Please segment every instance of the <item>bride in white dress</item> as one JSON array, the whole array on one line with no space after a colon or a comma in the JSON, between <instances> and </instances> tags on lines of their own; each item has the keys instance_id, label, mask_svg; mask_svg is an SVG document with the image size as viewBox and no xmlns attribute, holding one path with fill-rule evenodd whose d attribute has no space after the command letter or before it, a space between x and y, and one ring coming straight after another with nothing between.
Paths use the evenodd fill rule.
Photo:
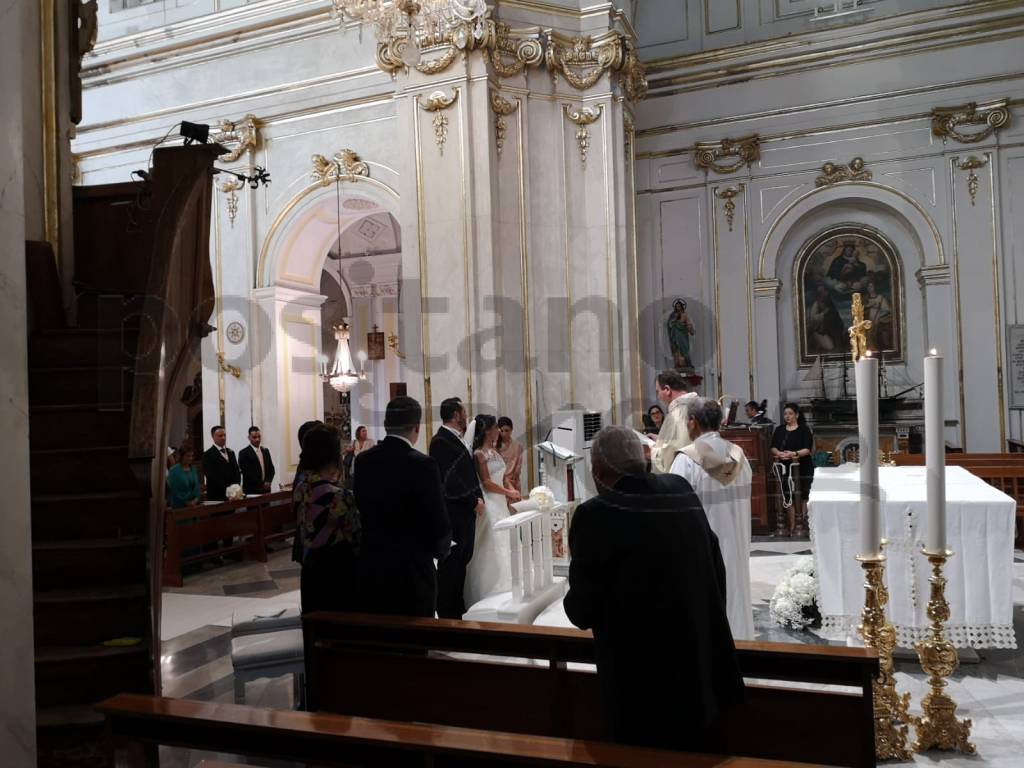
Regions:
<instances>
[{"instance_id":1,"label":"bride in white dress","mask_svg":"<svg viewBox=\"0 0 1024 768\"><path fill-rule=\"evenodd\" d=\"M467 567L464 596L467 608L492 594L511 590L511 547L507 532L495 533L492 526L509 515L508 502L522 500L518 490L503 486L506 464L495 448L499 433L496 418L489 415L478 415L470 424L466 433L484 495L485 512L477 518L473 555Z\"/></svg>"}]
</instances>

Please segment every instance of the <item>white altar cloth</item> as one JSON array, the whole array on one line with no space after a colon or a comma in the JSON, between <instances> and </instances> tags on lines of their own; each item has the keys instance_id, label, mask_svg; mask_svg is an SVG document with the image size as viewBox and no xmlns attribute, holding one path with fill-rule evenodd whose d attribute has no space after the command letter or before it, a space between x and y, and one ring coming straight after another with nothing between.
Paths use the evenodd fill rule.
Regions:
<instances>
[{"instance_id":1,"label":"white altar cloth","mask_svg":"<svg viewBox=\"0 0 1024 768\"><path fill-rule=\"evenodd\" d=\"M959 466L946 466L947 547L955 553L945 564L946 596L952 613L947 626L948 638L958 647L989 648L1017 648L1012 622L1013 549L1016 502L1011 498ZM856 637L864 596L862 567L856 559L860 524L858 470L853 463L839 468L817 468L809 501L809 518L812 546L819 583L819 605L823 618L823 636L838 639ZM882 534L887 539L885 576L889 594L888 615L895 628L899 647L910 647L927 634L930 565L921 553L927 528L926 471L923 467L880 467Z\"/></svg>"}]
</instances>

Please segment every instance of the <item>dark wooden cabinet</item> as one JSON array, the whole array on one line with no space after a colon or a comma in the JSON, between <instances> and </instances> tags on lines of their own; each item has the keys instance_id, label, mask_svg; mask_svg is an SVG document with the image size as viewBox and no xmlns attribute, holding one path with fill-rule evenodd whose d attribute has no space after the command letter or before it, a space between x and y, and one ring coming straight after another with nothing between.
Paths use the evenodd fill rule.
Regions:
<instances>
[{"instance_id":1,"label":"dark wooden cabinet","mask_svg":"<svg viewBox=\"0 0 1024 768\"><path fill-rule=\"evenodd\" d=\"M762 427L753 427L741 426L722 428L721 433L723 438L740 446L751 464L753 485L751 495L752 534L766 535L771 531L774 518L773 498L769 491L769 475L772 462L770 450L773 424Z\"/></svg>"}]
</instances>

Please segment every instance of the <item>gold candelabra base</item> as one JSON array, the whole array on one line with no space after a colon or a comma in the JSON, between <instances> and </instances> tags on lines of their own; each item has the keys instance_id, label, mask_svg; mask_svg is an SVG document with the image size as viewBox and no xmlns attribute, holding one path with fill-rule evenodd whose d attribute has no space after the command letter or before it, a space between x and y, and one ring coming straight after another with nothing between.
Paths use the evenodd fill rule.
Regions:
<instances>
[{"instance_id":1,"label":"gold candelabra base","mask_svg":"<svg viewBox=\"0 0 1024 768\"><path fill-rule=\"evenodd\" d=\"M946 679L957 669L959 661L956 649L946 637L944 627L950 616L949 606L945 596L946 581L942 573L945 562L952 555L951 551L923 551L932 567L930 597L927 608L927 615L930 621L929 638L914 644L923 670L929 674L928 684L931 690L922 700L923 716L913 718L917 736L912 748L917 752L933 749L957 751L966 754L975 754L976 748L969 740L972 723L971 719L959 720L955 716L957 705L945 691Z\"/></svg>"},{"instance_id":2,"label":"gold candelabra base","mask_svg":"<svg viewBox=\"0 0 1024 768\"><path fill-rule=\"evenodd\" d=\"M909 724L911 719L908 713L910 693L898 694L895 688L893 657L896 639L894 627L885 617L885 607L888 602L888 595L884 581L885 557L880 552L877 556L858 556L865 573L865 601L859 630L866 647L874 648L879 656L879 674L872 685L876 756L878 760L910 760L911 753L907 746Z\"/></svg>"}]
</instances>

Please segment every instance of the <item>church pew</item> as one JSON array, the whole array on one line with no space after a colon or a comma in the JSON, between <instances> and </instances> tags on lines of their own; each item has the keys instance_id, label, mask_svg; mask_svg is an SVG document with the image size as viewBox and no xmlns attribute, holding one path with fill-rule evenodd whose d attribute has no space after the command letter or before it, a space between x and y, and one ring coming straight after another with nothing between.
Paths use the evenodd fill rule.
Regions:
<instances>
[{"instance_id":1,"label":"church pew","mask_svg":"<svg viewBox=\"0 0 1024 768\"><path fill-rule=\"evenodd\" d=\"M316 766L392 766L396 768L407 766L466 768L479 765L538 766L577 768L597 766L650 768L799 768L808 764L632 748L607 743L348 716L265 709L246 706L128 694L121 694L99 704L97 710L105 715L109 742L116 768L156 765L156 744L251 757L305 762Z\"/></svg>"},{"instance_id":2,"label":"church pew","mask_svg":"<svg viewBox=\"0 0 1024 768\"><path fill-rule=\"evenodd\" d=\"M571 629L476 622L317 612L303 616L308 710L514 732L567 738L600 739L604 735L597 676L593 671L570 669L569 663L595 663L592 633ZM871 683L878 670L877 654L869 649L768 643L737 642L742 675L760 682L748 685L744 703L723 717L708 748L714 751L760 758L824 763L858 768L875 765ZM849 686L858 693L804 689L765 684L764 680ZM509 658L539 660L547 665L508 663ZM472 659L450 657L452 653L472 654Z\"/></svg>"},{"instance_id":3,"label":"church pew","mask_svg":"<svg viewBox=\"0 0 1024 768\"><path fill-rule=\"evenodd\" d=\"M165 513L163 577L163 586L182 587L182 565L241 551L246 558L266 562L268 541L291 535L286 526L294 527L294 516L291 491L280 491L239 500L177 509L167 509ZM191 555L183 555L184 550L198 550ZM215 548L203 550L208 544L218 544ZM221 545L224 540L231 543Z\"/></svg>"}]
</instances>

